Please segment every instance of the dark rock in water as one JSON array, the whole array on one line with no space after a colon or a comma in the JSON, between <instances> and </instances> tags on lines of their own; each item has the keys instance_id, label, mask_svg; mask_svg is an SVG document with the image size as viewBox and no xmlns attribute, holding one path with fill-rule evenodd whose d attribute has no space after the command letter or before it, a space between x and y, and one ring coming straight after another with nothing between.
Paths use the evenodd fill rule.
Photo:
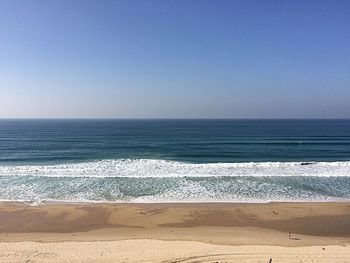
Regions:
<instances>
[{"instance_id":1,"label":"dark rock in water","mask_svg":"<svg viewBox=\"0 0 350 263\"><path fill-rule=\"evenodd\" d=\"M310 165L314 164L314 162L303 162L299 165Z\"/></svg>"}]
</instances>

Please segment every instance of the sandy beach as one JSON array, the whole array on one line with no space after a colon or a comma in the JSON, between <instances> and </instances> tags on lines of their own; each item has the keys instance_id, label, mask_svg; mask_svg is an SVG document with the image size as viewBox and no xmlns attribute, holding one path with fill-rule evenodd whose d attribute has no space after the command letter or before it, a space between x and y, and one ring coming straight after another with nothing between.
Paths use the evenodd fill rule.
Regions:
<instances>
[{"instance_id":1,"label":"sandy beach","mask_svg":"<svg viewBox=\"0 0 350 263\"><path fill-rule=\"evenodd\" d=\"M221 203L147 204L43 204L36 206L23 203L10 203L2 202L0 206L0 262L170 262L269 262L270 258L275 262L350 262L350 203L289 203L243 204ZM289 239L289 232L293 233Z\"/></svg>"}]
</instances>

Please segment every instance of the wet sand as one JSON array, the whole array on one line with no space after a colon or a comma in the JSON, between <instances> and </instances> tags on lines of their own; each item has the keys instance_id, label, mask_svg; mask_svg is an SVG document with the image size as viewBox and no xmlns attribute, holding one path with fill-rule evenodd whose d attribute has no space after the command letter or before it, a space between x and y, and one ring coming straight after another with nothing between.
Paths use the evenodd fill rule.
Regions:
<instances>
[{"instance_id":1,"label":"wet sand","mask_svg":"<svg viewBox=\"0 0 350 263\"><path fill-rule=\"evenodd\" d=\"M69 262L235 262L267 262L271 258L276 262L350 262L350 203L343 202L331 203L284 203L250 204L217 203L157 204L44 204L36 206L23 203L12 203L2 202L0 206L0 262L61 262L65 260ZM291 239L287 237L292 232Z\"/></svg>"}]
</instances>

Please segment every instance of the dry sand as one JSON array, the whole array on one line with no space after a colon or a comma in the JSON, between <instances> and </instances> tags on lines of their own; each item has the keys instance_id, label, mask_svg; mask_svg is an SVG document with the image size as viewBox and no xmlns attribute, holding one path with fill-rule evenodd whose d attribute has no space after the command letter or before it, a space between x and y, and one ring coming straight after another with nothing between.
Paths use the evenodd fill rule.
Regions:
<instances>
[{"instance_id":1,"label":"dry sand","mask_svg":"<svg viewBox=\"0 0 350 263\"><path fill-rule=\"evenodd\" d=\"M201 204L45 204L36 206L20 203L0 203L0 262L267 262L272 258L272 262L350 262L350 203L340 202L338 203L290 203L244 204L221 203ZM292 238L287 237L291 230Z\"/></svg>"}]
</instances>

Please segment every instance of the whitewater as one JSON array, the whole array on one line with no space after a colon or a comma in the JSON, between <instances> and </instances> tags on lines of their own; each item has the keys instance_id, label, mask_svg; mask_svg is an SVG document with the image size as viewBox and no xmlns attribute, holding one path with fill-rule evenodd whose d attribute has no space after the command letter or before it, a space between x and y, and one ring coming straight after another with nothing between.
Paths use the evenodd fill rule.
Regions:
<instances>
[{"instance_id":1,"label":"whitewater","mask_svg":"<svg viewBox=\"0 0 350 263\"><path fill-rule=\"evenodd\" d=\"M57 177L122 177L126 178L169 177L209 177L232 176L250 176L254 177L271 176L303 176L326 177L350 176L350 162L266 162L226 163L189 163L174 161L146 159L122 159L120 160L101 160L77 163L60 164L52 165L24 165L8 166L4 165L0 166L0 176L34 176Z\"/></svg>"},{"instance_id":2,"label":"whitewater","mask_svg":"<svg viewBox=\"0 0 350 263\"><path fill-rule=\"evenodd\" d=\"M190 163L164 160L144 159L117 159L113 160L100 160L85 162L48 165L0 165L0 199L8 201L22 201L34 203L49 202L137 202L141 203L156 202L258 202L281 201L343 201L350 200L350 162L257 162L235 163Z\"/></svg>"}]
</instances>

